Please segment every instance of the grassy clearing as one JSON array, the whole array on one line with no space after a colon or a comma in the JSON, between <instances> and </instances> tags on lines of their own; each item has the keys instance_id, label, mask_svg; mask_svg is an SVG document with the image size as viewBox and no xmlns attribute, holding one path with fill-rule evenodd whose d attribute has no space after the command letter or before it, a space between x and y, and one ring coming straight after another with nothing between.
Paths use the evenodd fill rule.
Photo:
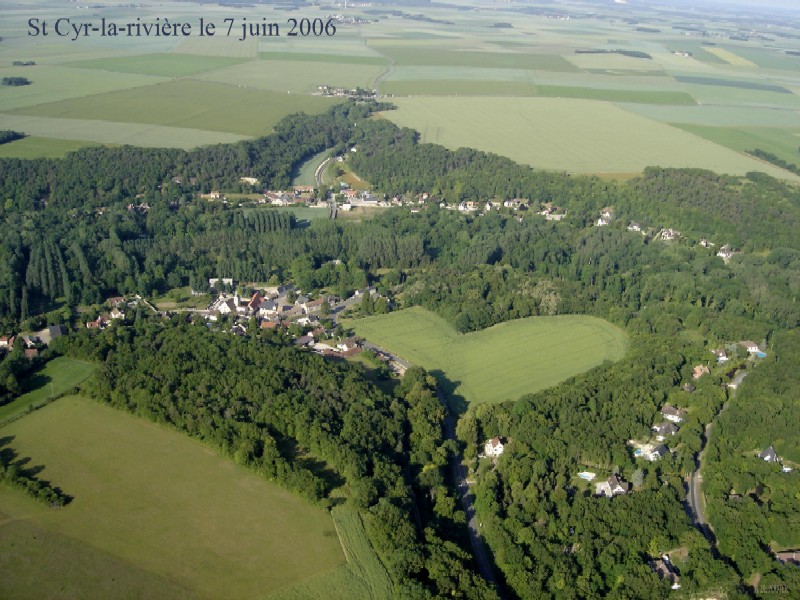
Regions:
<instances>
[{"instance_id":1,"label":"grassy clearing","mask_svg":"<svg viewBox=\"0 0 800 600\"><path fill-rule=\"evenodd\" d=\"M382 114L399 125L413 128L421 132L423 141L441 144L449 148L470 147L506 156L518 162L539 168L588 173L625 173L640 172L648 165L707 168L721 173L744 174L749 171L760 170L781 178L797 179L783 171L673 127L644 118L607 103L586 100L541 98L394 98L399 109Z\"/></svg>"},{"instance_id":2,"label":"grassy clearing","mask_svg":"<svg viewBox=\"0 0 800 600\"><path fill-rule=\"evenodd\" d=\"M370 544L358 513L355 509L345 506L333 508L331 513L348 562L332 572L306 581L269 597L270 600L381 600L392 597L392 585L388 574Z\"/></svg>"},{"instance_id":3,"label":"grassy clearing","mask_svg":"<svg viewBox=\"0 0 800 600\"><path fill-rule=\"evenodd\" d=\"M0 158L6 158L10 157L27 159L36 158L61 158L67 153L88 146L94 146L99 144L90 141L64 140L52 138L33 136L28 137L9 143L0 145Z\"/></svg>"},{"instance_id":4,"label":"grassy clearing","mask_svg":"<svg viewBox=\"0 0 800 600\"><path fill-rule=\"evenodd\" d=\"M38 116L148 124L218 131L250 136L267 135L281 118L289 114L302 111L311 114L318 114L330 107L333 101L326 98L284 94L187 79L167 82L151 86L46 104L18 110L15 114Z\"/></svg>"},{"instance_id":5,"label":"grassy clearing","mask_svg":"<svg viewBox=\"0 0 800 600\"><path fill-rule=\"evenodd\" d=\"M118 145L127 144L149 147L158 147L191 148L202 145L218 143L232 143L246 138L246 136L214 131L133 123L122 123L84 119L68 119L8 114L0 114L0 128L11 129L24 132L30 136L56 138L63 141L68 140L72 143L89 142Z\"/></svg>"},{"instance_id":6,"label":"grassy clearing","mask_svg":"<svg viewBox=\"0 0 800 600\"><path fill-rule=\"evenodd\" d=\"M16 418L26 413L30 407L35 407L74 388L95 371L96 365L66 357L57 357L46 364L43 368L29 376L23 383L26 393L10 403L0 407L0 424Z\"/></svg>"},{"instance_id":7,"label":"grassy clearing","mask_svg":"<svg viewBox=\"0 0 800 600\"><path fill-rule=\"evenodd\" d=\"M152 304L161 310L171 310L179 308L191 308L204 309L209 305L211 298L210 294L203 294L196 296L192 295L190 286L172 289L160 296L153 298Z\"/></svg>"},{"instance_id":8,"label":"grassy clearing","mask_svg":"<svg viewBox=\"0 0 800 600\"><path fill-rule=\"evenodd\" d=\"M332 153L332 149L327 149L317 154L300 166L292 181L292 185L307 185L316 186L315 172L321 163Z\"/></svg>"},{"instance_id":9,"label":"grassy clearing","mask_svg":"<svg viewBox=\"0 0 800 600\"><path fill-rule=\"evenodd\" d=\"M11 446L21 455L46 466L39 476L56 484L75 499L60 511L42 510L39 504L15 492L15 497L26 501L4 501L9 495L0 495L0 509L11 521L0 522L0 539L10 523L21 521L75 542L70 548L56 548L57 553L68 549L79 567L64 574L66 578L60 585L76 591L71 597L104 597L82 573L96 568L95 560L109 556L132 570L129 576L147 586L165 581L160 597L170 597L170 588L182 588L201 598L256 598L336 568L346 560L329 514L225 459L203 445L180 434L84 398L71 396L62 399L2 429L5 436L12 436ZM15 574L21 587L14 592L21 597L39 597L37 584L51 575L48 563L30 560L22 573ZM0 568L6 573L17 553L3 544L0 548ZM53 552L41 541L39 553Z\"/></svg>"},{"instance_id":10,"label":"grassy clearing","mask_svg":"<svg viewBox=\"0 0 800 600\"><path fill-rule=\"evenodd\" d=\"M761 149L773 153L785 161L796 164L800 164L800 153L797 149L800 145L800 128L792 130L765 127L758 128L713 127L684 124L676 126L686 131L737 151L743 152L748 150Z\"/></svg>"},{"instance_id":11,"label":"grassy clearing","mask_svg":"<svg viewBox=\"0 0 800 600\"><path fill-rule=\"evenodd\" d=\"M516 399L522 395L539 391L609 360L619 360L628 348L625 333L601 319L582 316L536 317L503 323L482 331L463 335L458 333L445 321L431 312L416 307L389 314L348 322L359 335L430 371L440 371L446 380L445 387L450 393L460 396L470 403L497 402Z\"/></svg>"},{"instance_id":12,"label":"grassy clearing","mask_svg":"<svg viewBox=\"0 0 800 600\"><path fill-rule=\"evenodd\" d=\"M182 77L237 64L243 61L236 58L167 53L160 53L156 54L146 54L113 58L102 58L94 60L83 61L67 64L69 66L123 73L129 73L167 77Z\"/></svg>"}]
</instances>

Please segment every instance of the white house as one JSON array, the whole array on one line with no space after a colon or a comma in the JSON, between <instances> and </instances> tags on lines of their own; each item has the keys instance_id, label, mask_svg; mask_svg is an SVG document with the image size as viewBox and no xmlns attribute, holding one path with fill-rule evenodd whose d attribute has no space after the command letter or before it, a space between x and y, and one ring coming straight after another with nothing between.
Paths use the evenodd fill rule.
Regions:
<instances>
[{"instance_id":1,"label":"white house","mask_svg":"<svg viewBox=\"0 0 800 600\"><path fill-rule=\"evenodd\" d=\"M627 493L630 487L630 484L626 482L620 477L616 475L611 475L608 479L596 485L596 491L597 495L603 495L607 497L611 497Z\"/></svg>"},{"instance_id":2,"label":"white house","mask_svg":"<svg viewBox=\"0 0 800 600\"><path fill-rule=\"evenodd\" d=\"M761 352L760 347L755 342L751 341L743 341L739 344L746 349L748 353L752 354L756 353Z\"/></svg>"},{"instance_id":3,"label":"white house","mask_svg":"<svg viewBox=\"0 0 800 600\"><path fill-rule=\"evenodd\" d=\"M504 451L504 446L499 436L495 436L495 437L491 439L486 441L484 450L487 457L496 457L501 455Z\"/></svg>"},{"instance_id":4,"label":"white house","mask_svg":"<svg viewBox=\"0 0 800 600\"><path fill-rule=\"evenodd\" d=\"M760 458L766 462L778 462L781 461L772 445L759 454L759 458Z\"/></svg>"},{"instance_id":5,"label":"white house","mask_svg":"<svg viewBox=\"0 0 800 600\"><path fill-rule=\"evenodd\" d=\"M675 423L681 423L685 419L686 415L686 410L678 409L668 404L662 408L661 412L664 418Z\"/></svg>"},{"instance_id":6,"label":"white house","mask_svg":"<svg viewBox=\"0 0 800 600\"><path fill-rule=\"evenodd\" d=\"M647 460L652 462L658 460L670 452L667 447L663 445L660 445L649 451L646 455Z\"/></svg>"}]
</instances>

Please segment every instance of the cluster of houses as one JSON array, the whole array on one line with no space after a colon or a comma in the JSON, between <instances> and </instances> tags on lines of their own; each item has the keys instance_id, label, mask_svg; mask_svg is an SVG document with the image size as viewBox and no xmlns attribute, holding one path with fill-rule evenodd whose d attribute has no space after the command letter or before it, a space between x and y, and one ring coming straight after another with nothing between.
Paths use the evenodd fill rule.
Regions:
<instances>
[{"instance_id":1,"label":"cluster of houses","mask_svg":"<svg viewBox=\"0 0 800 600\"><path fill-rule=\"evenodd\" d=\"M59 324L57 325L52 325L34 333L26 334L0 336L0 354L10 352L18 347L22 348L25 356L29 359L33 359L37 357L42 349L48 346L52 340L68 333L64 325Z\"/></svg>"},{"instance_id":2,"label":"cluster of houses","mask_svg":"<svg viewBox=\"0 0 800 600\"><path fill-rule=\"evenodd\" d=\"M766 354L757 343L749 340L744 340L725 348L720 348L712 349L711 351L714 355L718 364L722 364L727 363L730 359L729 351L731 354L739 347L745 350L750 358L762 358L766 357Z\"/></svg>"},{"instance_id":3,"label":"cluster of houses","mask_svg":"<svg viewBox=\"0 0 800 600\"><path fill-rule=\"evenodd\" d=\"M124 297L114 297L107 300L107 304L111 306L110 312L100 314L96 319L86 322L85 325L88 329L96 329L103 330L116 320L121 320L125 318L125 313L123 310L127 305L126 301Z\"/></svg>"}]
</instances>

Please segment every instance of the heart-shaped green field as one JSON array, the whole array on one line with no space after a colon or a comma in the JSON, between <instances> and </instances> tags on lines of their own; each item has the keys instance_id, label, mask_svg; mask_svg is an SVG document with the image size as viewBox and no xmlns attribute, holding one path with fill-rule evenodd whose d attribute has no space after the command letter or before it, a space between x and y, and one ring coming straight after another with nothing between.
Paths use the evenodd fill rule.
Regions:
<instances>
[{"instance_id":1,"label":"heart-shaped green field","mask_svg":"<svg viewBox=\"0 0 800 600\"><path fill-rule=\"evenodd\" d=\"M415 307L389 314L355 320L348 323L359 336L429 371L440 371L450 384L450 392L463 398L470 403L514 400L523 395L547 388L609 360L620 360L627 348L627 336L622 330L599 318L577 315L526 318L502 323L482 331L460 335L445 321L430 311Z\"/></svg>"}]
</instances>

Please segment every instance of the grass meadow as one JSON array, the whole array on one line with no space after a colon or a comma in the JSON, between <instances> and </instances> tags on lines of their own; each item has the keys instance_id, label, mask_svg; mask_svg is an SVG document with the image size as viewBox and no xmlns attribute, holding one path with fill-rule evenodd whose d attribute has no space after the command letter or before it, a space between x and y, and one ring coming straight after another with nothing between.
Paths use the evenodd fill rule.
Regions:
<instances>
[{"instance_id":1,"label":"grass meadow","mask_svg":"<svg viewBox=\"0 0 800 600\"><path fill-rule=\"evenodd\" d=\"M518 162L540 168L582 173L638 173L650 165L706 168L717 172L742 175L749 171L760 170L782 178L797 179L786 172L684 131L640 116L612 104L586 100L558 98L395 98L394 102L400 109L381 113L400 126L411 127L421 132L423 141L440 144L450 148L471 147L509 157Z\"/></svg>"},{"instance_id":2,"label":"grass meadow","mask_svg":"<svg viewBox=\"0 0 800 600\"><path fill-rule=\"evenodd\" d=\"M10 403L0 407L0 424L24 415L28 410L41 404L52 398L67 392L79 384L95 371L96 365L66 357L58 357L48 362L42 369L29 375L22 384L26 392Z\"/></svg>"},{"instance_id":3,"label":"grass meadow","mask_svg":"<svg viewBox=\"0 0 800 600\"><path fill-rule=\"evenodd\" d=\"M47 597L42 587L53 589L55 597L190 597L216 599L257 598L335 569L346 561L331 515L233 463L198 442L166 428L78 396L67 396L3 428L2 434L20 457L30 458L29 465L45 465L39 475L74 498L64 509L53 511L15 491L0 489L0 572L0 597ZM64 579L53 580L53 569ZM138 589L148 590L141 596L132 592ZM11 543L22 545L24 553Z\"/></svg>"},{"instance_id":4,"label":"grass meadow","mask_svg":"<svg viewBox=\"0 0 800 600\"><path fill-rule=\"evenodd\" d=\"M433 313L417 307L397 312L348 322L358 335L429 371L440 372L446 380L444 387L451 394L463 397L468 403L502 402L547 388L609 360L621 359L627 348L627 338L624 332L603 320L585 316L534 317L506 322L478 332L459 334L445 321Z\"/></svg>"},{"instance_id":5,"label":"grass meadow","mask_svg":"<svg viewBox=\"0 0 800 600\"><path fill-rule=\"evenodd\" d=\"M369 542L360 517L355 509L346 505L332 508L332 517L347 558L347 564L343 565L331 572L313 578L269 596L269 600L383 600L392 596L392 584L387 572Z\"/></svg>"},{"instance_id":6,"label":"grass meadow","mask_svg":"<svg viewBox=\"0 0 800 600\"><path fill-rule=\"evenodd\" d=\"M739 151L762 149L769 151L789 163L800 164L800 127L788 129L773 127L750 128L716 127L682 124L677 126L686 131L732 149Z\"/></svg>"}]
</instances>

